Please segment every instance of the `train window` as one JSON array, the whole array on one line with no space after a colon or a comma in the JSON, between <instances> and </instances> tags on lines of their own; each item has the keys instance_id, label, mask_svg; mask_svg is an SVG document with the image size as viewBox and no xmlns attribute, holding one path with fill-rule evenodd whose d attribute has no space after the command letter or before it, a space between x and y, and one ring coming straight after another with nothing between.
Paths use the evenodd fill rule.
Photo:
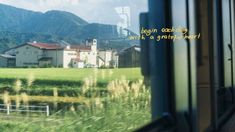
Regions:
<instances>
[{"instance_id":1,"label":"train window","mask_svg":"<svg viewBox=\"0 0 235 132\"><path fill-rule=\"evenodd\" d=\"M214 1L194 0L173 0L159 1L149 0L149 12L141 15L143 25L150 28L181 27L186 27L190 33L201 31L202 37L197 41L185 39L173 41L169 40L165 36L157 40L152 39L142 40L143 57L150 59L142 64L142 71L145 76L150 78L151 82L152 108L152 117L157 120L141 130L147 130L152 131L156 130L183 131L215 131L219 130L234 112L234 69L233 53L234 47L234 2L230 0L218 0ZM180 34L174 32L173 35ZM235 130L230 128L230 131Z\"/></svg>"},{"instance_id":2,"label":"train window","mask_svg":"<svg viewBox=\"0 0 235 132\"><path fill-rule=\"evenodd\" d=\"M138 39L130 39L131 36L138 36L140 28L139 19L139 13L148 11L148 5L147 0L35 0L31 1L27 0L0 0L0 14L1 18L0 29L0 38L4 38L8 41L0 41L0 52L20 47L24 44L34 48L29 48L28 50L33 49L39 53L37 56L31 56L27 54L21 56L17 54L9 56L16 60L15 68L0 68L0 119L1 131L57 131L110 132L124 132L133 131L140 127L145 125L151 121L150 89L141 74L140 61L140 43ZM28 60L28 64L18 63L22 60ZM34 43L27 43L29 41Z\"/></svg>"},{"instance_id":3,"label":"train window","mask_svg":"<svg viewBox=\"0 0 235 132\"><path fill-rule=\"evenodd\" d=\"M224 59L223 57L224 71L224 87L230 87L232 82L231 81L231 76L233 75L231 71L231 52L232 52L229 46L231 45L231 35L230 29L232 28L230 22L231 18L230 17L230 7L229 0L223 0L222 3L222 26L223 32L223 51Z\"/></svg>"},{"instance_id":4,"label":"train window","mask_svg":"<svg viewBox=\"0 0 235 132\"><path fill-rule=\"evenodd\" d=\"M188 78L187 80L188 76L187 70L188 66L188 56L187 52L183 52L183 51L187 51L187 43L184 39L177 41L173 42L174 46L174 63L175 79L176 77L174 84L175 82L176 92L177 92L179 96L176 101L182 102L180 103L176 103L182 106L175 106L179 109L181 109L187 107L187 98L189 97L185 96L183 97L182 95L180 98L180 94L188 95ZM187 28L187 23L186 6L185 0L181 0L177 1L178 0L173 0L172 3L172 26L175 27L183 27ZM179 58L182 61L178 61ZM186 21L181 21L184 20ZM179 77L180 75L180 79Z\"/></svg>"}]
</instances>

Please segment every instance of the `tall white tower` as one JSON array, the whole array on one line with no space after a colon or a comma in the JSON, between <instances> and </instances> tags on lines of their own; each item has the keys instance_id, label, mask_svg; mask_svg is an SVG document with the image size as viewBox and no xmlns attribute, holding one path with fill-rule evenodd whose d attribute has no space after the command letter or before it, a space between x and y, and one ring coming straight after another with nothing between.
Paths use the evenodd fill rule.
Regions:
<instances>
[{"instance_id":1,"label":"tall white tower","mask_svg":"<svg viewBox=\"0 0 235 132\"><path fill-rule=\"evenodd\" d=\"M95 39L88 39L87 38L86 43L85 45L90 47L91 49L91 50L87 57L88 58L88 62L87 63L92 65L92 67L96 67L97 65L97 40Z\"/></svg>"},{"instance_id":2,"label":"tall white tower","mask_svg":"<svg viewBox=\"0 0 235 132\"><path fill-rule=\"evenodd\" d=\"M86 46L91 46L91 50L96 52L97 50L97 39L87 39L86 42Z\"/></svg>"}]
</instances>

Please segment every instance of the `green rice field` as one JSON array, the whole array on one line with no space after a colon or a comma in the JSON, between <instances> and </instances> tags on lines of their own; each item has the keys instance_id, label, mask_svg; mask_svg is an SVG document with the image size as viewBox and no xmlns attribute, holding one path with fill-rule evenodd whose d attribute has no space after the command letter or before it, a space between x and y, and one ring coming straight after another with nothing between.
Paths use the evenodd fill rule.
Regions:
<instances>
[{"instance_id":1,"label":"green rice field","mask_svg":"<svg viewBox=\"0 0 235 132\"><path fill-rule=\"evenodd\" d=\"M45 114L13 112L9 115L3 112L0 113L0 131L13 132L29 131L46 132L129 132L133 131L149 122L151 118L150 111L150 92L149 87L143 84L143 78L140 72L140 68L103 69L73 69L51 68L0 68L0 103L8 105L10 104L21 105L42 105L42 104L50 106L50 116L43 115Z\"/></svg>"},{"instance_id":2,"label":"green rice field","mask_svg":"<svg viewBox=\"0 0 235 132\"><path fill-rule=\"evenodd\" d=\"M43 69L37 68L10 68L1 68L0 71L0 78L27 78L30 74L34 74L34 75L36 79L51 80L57 80L57 81L61 80L66 81L64 80L73 81L80 81L86 77L93 76L97 76L97 80L100 81L107 81L116 79L120 79L123 75L127 78L125 79L132 80L140 79L144 78L142 77L140 72L140 68L132 68L112 69L73 69L53 68L41 68Z\"/></svg>"}]
</instances>

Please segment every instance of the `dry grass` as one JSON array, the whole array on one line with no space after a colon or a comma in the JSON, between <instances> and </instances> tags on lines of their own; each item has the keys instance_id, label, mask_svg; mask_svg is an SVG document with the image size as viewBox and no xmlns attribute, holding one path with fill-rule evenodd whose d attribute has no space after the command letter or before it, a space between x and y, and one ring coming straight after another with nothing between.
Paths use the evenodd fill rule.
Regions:
<instances>
[{"instance_id":1,"label":"dry grass","mask_svg":"<svg viewBox=\"0 0 235 132\"><path fill-rule=\"evenodd\" d=\"M30 97L29 99L29 96L25 93L22 93L21 95L21 99L22 99L24 105L28 105L29 101L30 98L31 102L32 101ZM14 96L14 100L18 99L17 98L17 96ZM12 96L10 96L10 101L12 98Z\"/></svg>"},{"instance_id":2,"label":"dry grass","mask_svg":"<svg viewBox=\"0 0 235 132\"><path fill-rule=\"evenodd\" d=\"M150 121L150 92L148 88L143 84L143 80L132 81L128 80L126 76L122 76L113 80L109 82L106 88L107 93L105 97L98 94L94 93L97 88L97 82L98 78L106 79L107 78L114 78L114 70L103 70L93 69L93 75L88 75L83 77L83 82L78 97L59 96L58 90L57 86L53 88L53 96L44 96L46 95L38 96L29 95L26 93L18 93L22 88L22 83L18 78L14 85L15 95L11 95L7 92L0 94L0 98L2 98L5 104L9 104L15 102L19 107L21 102L25 105L27 105L31 102L41 102L50 104L54 104L54 108L56 108L58 103L64 103L71 104L65 113L72 113L73 116L69 115L69 121L64 124L63 123L59 126L45 126L43 122L39 124L36 124L35 128L39 128L38 125L44 126L44 130L51 131L57 130L64 131L74 130L83 131L131 131L135 129L144 123L149 119ZM27 88L30 89L34 85L35 77L33 73L28 75L27 82ZM92 95L87 98L87 94ZM29 126L25 125L24 129Z\"/></svg>"},{"instance_id":3,"label":"dry grass","mask_svg":"<svg viewBox=\"0 0 235 132\"><path fill-rule=\"evenodd\" d=\"M62 103L80 103L88 101L90 99L88 99L84 97L58 97L55 99L53 99L53 96L32 96L25 94L27 93L22 93L21 96L21 98L24 103L31 102L44 102L51 103L55 102ZM12 101L14 101L15 102L19 96L17 95L1 94L0 93L0 98L3 98L4 102L8 103Z\"/></svg>"},{"instance_id":4,"label":"dry grass","mask_svg":"<svg viewBox=\"0 0 235 132\"><path fill-rule=\"evenodd\" d=\"M2 98L5 105L9 105L11 102L9 95L9 92L5 91L3 95L0 97Z\"/></svg>"},{"instance_id":5,"label":"dry grass","mask_svg":"<svg viewBox=\"0 0 235 132\"><path fill-rule=\"evenodd\" d=\"M32 86L34 81L35 81L35 77L33 73L30 73L27 78L27 85L28 87Z\"/></svg>"},{"instance_id":6,"label":"dry grass","mask_svg":"<svg viewBox=\"0 0 235 132\"><path fill-rule=\"evenodd\" d=\"M13 88L14 88L14 92L15 91L18 93L21 89L22 84L21 80L17 79L15 82L15 84Z\"/></svg>"}]
</instances>

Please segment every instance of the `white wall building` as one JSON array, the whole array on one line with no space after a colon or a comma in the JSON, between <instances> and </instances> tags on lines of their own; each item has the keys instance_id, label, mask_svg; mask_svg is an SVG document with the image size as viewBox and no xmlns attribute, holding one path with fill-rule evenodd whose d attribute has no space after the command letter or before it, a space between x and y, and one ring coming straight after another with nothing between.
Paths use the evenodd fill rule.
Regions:
<instances>
[{"instance_id":1,"label":"white wall building","mask_svg":"<svg viewBox=\"0 0 235 132\"><path fill-rule=\"evenodd\" d=\"M97 63L98 67L118 67L118 59L117 52L116 52L112 50L99 50L98 53L97 59Z\"/></svg>"},{"instance_id":2,"label":"white wall building","mask_svg":"<svg viewBox=\"0 0 235 132\"><path fill-rule=\"evenodd\" d=\"M104 67L117 67L118 57L113 50L97 50L97 40L95 39L89 39L91 40L86 40L85 44L81 45L72 45L62 46L58 44L51 44L35 42L23 44L12 49L8 52L15 55L7 55L10 56L15 57L15 66L18 67L52 67L73 68L77 68ZM6 55L9 53L5 53Z\"/></svg>"},{"instance_id":3,"label":"white wall building","mask_svg":"<svg viewBox=\"0 0 235 132\"><path fill-rule=\"evenodd\" d=\"M100 50L98 53L98 58L96 59L98 59L97 63L99 67L103 67L101 66L106 67L110 67L111 66L112 56L112 50Z\"/></svg>"},{"instance_id":4,"label":"white wall building","mask_svg":"<svg viewBox=\"0 0 235 132\"><path fill-rule=\"evenodd\" d=\"M59 45L54 44L38 43L39 42L28 43L21 45L15 48L16 56L16 67L30 67L34 66L45 67L49 66L58 67L68 68L71 67L82 68L82 66L86 67L87 66L92 67L96 67L97 48L96 50L97 41L95 40L91 40L93 41L87 41L86 45L84 46L68 46L64 47ZM74 63L79 62L78 65Z\"/></svg>"}]
</instances>

